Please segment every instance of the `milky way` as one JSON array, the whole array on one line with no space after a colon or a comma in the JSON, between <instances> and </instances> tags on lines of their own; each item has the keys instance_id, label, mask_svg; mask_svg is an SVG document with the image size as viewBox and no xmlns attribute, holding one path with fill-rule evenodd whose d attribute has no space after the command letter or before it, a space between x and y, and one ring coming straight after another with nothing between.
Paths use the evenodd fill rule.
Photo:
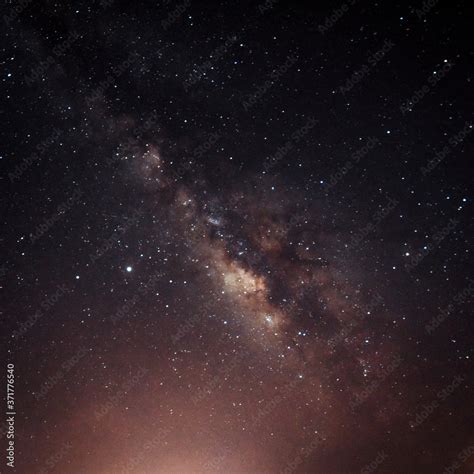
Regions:
<instances>
[{"instance_id":1,"label":"milky way","mask_svg":"<svg viewBox=\"0 0 474 474\"><path fill-rule=\"evenodd\" d=\"M127 3L116 0L69 5L6 3L3 24L7 32L2 67L4 114L2 162L6 168L5 251L0 273L7 298L3 328L5 365L14 364L15 395L14 437L7 416L2 425L4 448L14 439L14 468L3 458L1 473L134 474L472 473L474 469L474 437L472 431L472 292L469 235L471 197L469 175L472 123L468 45L469 23L462 4L382 5L364 2L318 5L302 2Z\"/></svg>"}]
</instances>

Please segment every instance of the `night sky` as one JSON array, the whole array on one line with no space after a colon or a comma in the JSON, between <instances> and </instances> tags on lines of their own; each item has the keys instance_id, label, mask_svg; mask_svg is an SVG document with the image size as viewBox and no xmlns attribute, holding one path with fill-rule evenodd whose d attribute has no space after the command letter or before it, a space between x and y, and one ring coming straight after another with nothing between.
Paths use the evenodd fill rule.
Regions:
<instances>
[{"instance_id":1,"label":"night sky","mask_svg":"<svg viewBox=\"0 0 474 474\"><path fill-rule=\"evenodd\" d=\"M6 0L2 6L0 161L3 173L1 282L4 295L2 334L3 385L9 363L14 365L14 438L3 403L1 472L80 474L224 474L474 473L473 361L472 278L470 245L472 130L472 20L468 2L427 0L384 2L349 0L333 2L199 2L192 0L154 2ZM14 441L14 467L7 466L6 447Z\"/></svg>"}]
</instances>

